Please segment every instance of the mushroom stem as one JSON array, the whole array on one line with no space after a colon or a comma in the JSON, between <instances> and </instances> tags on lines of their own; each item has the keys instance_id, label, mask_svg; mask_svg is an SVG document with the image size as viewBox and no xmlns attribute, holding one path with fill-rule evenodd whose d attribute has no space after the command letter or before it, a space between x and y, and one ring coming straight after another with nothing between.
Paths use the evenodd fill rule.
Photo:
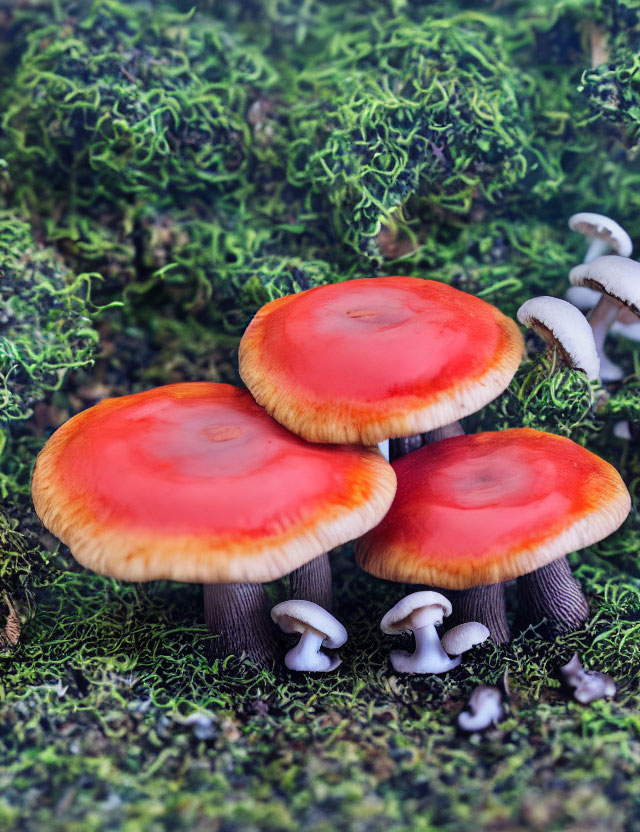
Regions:
<instances>
[{"instance_id":1,"label":"mushroom stem","mask_svg":"<svg viewBox=\"0 0 640 832\"><path fill-rule=\"evenodd\" d=\"M386 439L379 443L378 444L378 448L381 453L388 463L390 460L390 440Z\"/></svg>"},{"instance_id":2,"label":"mushroom stem","mask_svg":"<svg viewBox=\"0 0 640 832\"><path fill-rule=\"evenodd\" d=\"M224 658L232 654L238 656L245 654L257 664L266 665L276 660L279 651L274 628L264 587L259 583L232 583L228 584L204 584L204 603L205 621L208 629L219 636L213 647L214 655L218 658Z\"/></svg>"},{"instance_id":3,"label":"mushroom stem","mask_svg":"<svg viewBox=\"0 0 640 832\"><path fill-rule=\"evenodd\" d=\"M458 625L471 621L476 621L486 626L490 630L492 640L497 644L510 642L511 636L506 614L505 589L503 582L486 586L480 586L456 592L451 599L454 611L447 621L447 631Z\"/></svg>"},{"instance_id":4,"label":"mushroom stem","mask_svg":"<svg viewBox=\"0 0 640 832\"><path fill-rule=\"evenodd\" d=\"M459 420L426 433L417 434L412 436L389 440L389 451L391 461L401 457L423 446L448 438L465 434Z\"/></svg>"},{"instance_id":5,"label":"mushroom stem","mask_svg":"<svg viewBox=\"0 0 640 832\"><path fill-rule=\"evenodd\" d=\"M587 319L592 329L597 352L600 359L600 376L603 381L615 381L621 379L623 375L622 369L608 358L604 350L604 345L606 338L622 307L620 303L603 294L588 316Z\"/></svg>"},{"instance_id":6,"label":"mushroom stem","mask_svg":"<svg viewBox=\"0 0 640 832\"><path fill-rule=\"evenodd\" d=\"M584 264L591 262L607 252L610 247L610 243L606 240L595 236L591 241L588 248L583 261Z\"/></svg>"},{"instance_id":7,"label":"mushroom stem","mask_svg":"<svg viewBox=\"0 0 640 832\"><path fill-rule=\"evenodd\" d=\"M546 619L540 632L543 636L552 640L558 635L568 633L578 628L587 620L589 613L588 603L579 585L573 576L567 559L563 557L553 562L517 579L518 616L520 625L525 627L531 624L535 625Z\"/></svg>"},{"instance_id":8,"label":"mushroom stem","mask_svg":"<svg viewBox=\"0 0 640 832\"><path fill-rule=\"evenodd\" d=\"M321 652L321 647L325 638L323 634L310 628L304 630L297 645L288 652L285 657L285 664L289 669L301 671L324 671L332 669L332 659L328 654Z\"/></svg>"},{"instance_id":9,"label":"mushroom stem","mask_svg":"<svg viewBox=\"0 0 640 832\"><path fill-rule=\"evenodd\" d=\"M416 648L413 654L403 651L392 651L390 657L392 665L396 671L410 673L444 673L458 666L461 662L461 656L451 659L443 649L434 624L428 624L423 627L417 628L413 630L415 638Z\"/></svg>"},{"instance_id":10,"label":"mushroom stem","mask_svg":"<svg viewBox=\"0 0 640 832\"><path fill-rule=\"evenodd\" d=\"M290 599L312 601L331 613L332 607L332 579L329 558L326 552L290 573Z\"/></svg>"}]
</instances>

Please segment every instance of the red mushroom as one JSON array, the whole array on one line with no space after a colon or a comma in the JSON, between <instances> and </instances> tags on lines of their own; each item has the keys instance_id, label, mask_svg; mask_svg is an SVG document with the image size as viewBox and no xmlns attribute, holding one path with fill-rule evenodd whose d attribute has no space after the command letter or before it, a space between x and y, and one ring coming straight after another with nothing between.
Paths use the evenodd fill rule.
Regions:
<instances>
[{"instance_id":1,"label":"red mushroom","mask_svg":"<svg viewBox=\"0 0 640 832\"><path fill-rule=\"evenodd\" d=\"M435 440L463 432L457 420L481 408L505 389L523 357L524 340L516 324L488 303L441 283L415 278L398 276L355 280L319 287L278 299L260 309L244 333L239 349L239 373L256 399L279 423L312 442L380 444L386 457L396 457ZM325 558L300 570L296 577L304 597L310 598L307 571L313 568L323 572L326 587L331 585ZM314 592L321 583L314 574Z\"/></svg>"},{"instance_id":2,"label":"red mushroom","mask_svg":"<svg viewBox=\"0 0 640 832\"><path fill-rule=\"evenodd\" d=\"M550 633L566 632L583 623L588 613L587 603L569 569L564 555L600 540L618 528L630 510L630 496L620 476L612 466L569 439L529 429L515 429L500 432L458 436L422 448L392 463L398 479L397 496L383 521L356 543L356 560L362 568L379 578L459 590L494 585L518 577L520 616L525 623L547 619ZM473 591L465 606L464 617L484 623L498 642L508 633L503 598L490 605L486 595L478 596L482 602L474 609Z\"/></svg>"},{"instance_id":3,"label":"red mushroom","mask_svg":"<svg viewBox=\"0 0 640 832\"><path fill-rule=\"evenodd\" d=\"M315 288L273 301L259 310L242 337L239 350L240 373L255 399L279 422L308 441L373 445L391 437L406 437L439 429L481 408L505 389L523 357L524 341L516 324L485 301L439 282L398 276L355 280Z\"/></svg>"},{"instance_id":4,"label":"red mushroom","mask_svg":"<svg viewBox=\"0 0 640 832\"><path fill-rule=\"evenodd\" d=\"M186 383L163 386L143 393L106 400L70 419L52 436L37 459L31 487L35 508L45 526L62 540L81 564L99 573L130 581L163 579L205 583L205 618L210 629L220 634L218 655L244 651L262 662L274 657L275 641L262 582L275 580L332 548L358 536L377 523L388 509L395 490L394 472L375 450L348 446L310 445L280 426L242 390L225 384Z\"/></svg>"}]
</instances>

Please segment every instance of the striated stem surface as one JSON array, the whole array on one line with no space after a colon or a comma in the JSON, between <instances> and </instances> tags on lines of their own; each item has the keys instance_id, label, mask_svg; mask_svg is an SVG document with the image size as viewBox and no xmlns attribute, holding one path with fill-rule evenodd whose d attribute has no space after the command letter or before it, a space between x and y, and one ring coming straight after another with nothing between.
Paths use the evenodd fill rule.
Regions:
<instances>
[{"instance_id":1,"label":"striated stem surface","mask_svg":"<svg viewBox=\"0 0 640 832\"><path fill-rule=\"evenodd\" d=\"M332 611L332 580L330 563L328 554L324 553L301 567L293 571L290 575L290 599L306 600L317 604L330 612Z\"/></svg>"},{"instance_id":2,"label":"striated stem surface","mask_svg":"<svg viewBox=\"0 0 640 832\"><path fill-rule=\"evenodd\" d=\"M280 652L276 637L276 630L271 618L266 594L263 585L259 583L235 583L231 584L204 584L204 603L205 621L209 630L219 635L213 646L214 655L220 659L232 654L239 657L244 654L256 663L262 666L272 664L278 657Z\"/></svg>"},{"instance_id":3,"label":"striated stem surface","mask_svg":"<svg viewBox=\"0 0 640 832\"><path fill-rule=\"evenodd\" d=\"M588 619L589 613L588 603L579 585L573 576L567 559L563 557L553 562L517 579L518 623L523 629L530 625L538 625L545 618L545 624L537 630L546 638L553 640L557 635L568 633L578 628Z\"/></svg>"},{"instance_id":4,"label":"striated stem surface","mask_svg":"<svg viewBox=\"0 0 640 832\"><path fill-rule=\"evenodd\" d=\"M412 436L389 440L389 454L391 462L423 446L454 436L463 435L465 432L460 423L457 421L432 431Z\"/></svg>"},{"instance_id":5,"label":"striated stem surface","mask_svg":"<svg viewBox=\"0 0 640 832\"><path fill-rule=\"evenodd\" d=\"M510 642L511 636L506 614L505 589L503 582L494 585L476 587L447 594L453 606L452 615L446 619L446 629L448 630L457 625L471 621L476 621L485 625L490 631L492 640L498 644Z\"/></svg>"}]
</instances>

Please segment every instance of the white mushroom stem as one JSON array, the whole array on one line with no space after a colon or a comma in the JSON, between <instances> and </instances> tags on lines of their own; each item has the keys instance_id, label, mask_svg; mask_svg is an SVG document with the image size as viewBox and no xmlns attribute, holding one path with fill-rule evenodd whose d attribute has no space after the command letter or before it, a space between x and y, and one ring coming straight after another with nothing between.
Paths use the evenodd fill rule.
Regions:
<instances>
[{"instance_id":1,"label":"white mushroom stem","mask_svg":"<svg viewBox=\"0 0 640 832\"><path fill-rule=\"evenodd\" d=\"M461 662L461 656L452 659L447 655L442 646L434 623L430 623L420 627L412 627L414 633L416 648L414 653L409 653L405 651L392 651L390 657L392 665L397 672L409 673L434 674L444 673L458 666Z\"/></svg>"},{"instance_id":2,"label":"white mushroom stem","mask_svg":"<svg viewBox=\"0 0 640 832\"><path fill-rule=\"evenodd\" d=\"M389 444L390 440L386 439L378 444L378 448L388 463L390 460L390 453Z\"/></svg>"},{"instance_id":3,"label":"white mushroom stem","mask_svg":"<svg viewBox=\"0 0 640 832\"><path fill-rule=\"evenodd\" d=\"M497 688L488 686L480 686L473 691L468 704L470 711L462 711L458 717L458 724L464 731L471 732L484 730L492 725L496 725L503 715L500 692Z\"/></svg>"},{"instance_id":4,"label":"white mushroom stem","mask_svg":"<svg viewBox=\"0 0 640 832\"><path fill-rule=\"evenodd\" d=\"M320 651L326 635L312 629L307 629L302 633L298 644L285 655L285 665L292 670L301 671L322 672L333 669L339 665L340 661L337 657L332 657Z\"/></svg>"},{"instance_id":5,"label":"white mushroom stem","mask_svg":"<svg viewBox=\"0 0 640 832\"><path fill-rule=\"evenodd\" d=\"M623 370L608 358L604 350L604 343L611 327L615 321L622 306L619 302L603 294L597 304L589 314L587 319L592 329L597 352L600 359L600 376L603 381L616 381L621 379L624 374Z\"/></svg>"},{"instance_id":6,"label":"white mushroom stem","mask_svg":"<svg viewBox=\"0 0 640 832\"><path fill-rule=\"evenodd\" d=\"M607 252L610 248L610 242L605 239L594 237L590 243L582 263L588 263L596 259Z\"/></svg>"},{"instance_id":7,"label":"white mushroom stem","mask_svg":"<svg viewBox=\"0 0 640 832\"><path fill-rule=\"evenodd\" d=\"M321 651L322 644L335 650L347 641L347 632L343 625L326 610L313 602L300 599L292 599L275 605L271 611L271 617L284 632L301 634L297 645L285 655L285 664L289 669L298 671L325 672L336 668L342 663L337 654L331 656Z\"/></svg>"}]
</instances>

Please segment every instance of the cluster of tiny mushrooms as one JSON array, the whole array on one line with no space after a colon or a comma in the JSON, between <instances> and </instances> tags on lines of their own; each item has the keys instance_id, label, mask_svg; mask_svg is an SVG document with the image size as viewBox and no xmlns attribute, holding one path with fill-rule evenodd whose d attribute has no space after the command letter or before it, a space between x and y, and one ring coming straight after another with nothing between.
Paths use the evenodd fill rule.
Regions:
<instances>
[{"instance_id":1,"label":"cluster of tiny mushrooms","mask_svg":"<svg viewBox=\"0 0 640 832\"><path fill-rule=\"evenodd\" d=\"M298 671L331 671L341 663L336 651L348 638L344 626L333 617L329 550L354 539L358 566L376 577L423 587L395 604L381 620L384 634L413 632L416 652L392 651L391 665L399 673L443 673L459 665L461 653L490 637L499 644L511 639L505 606L505 583L515 583L519 626L539 625L539 633L551 638L579 627L588 617L588 604L564 556L600 540L621 526L630 509L629 493L615 468L569 439L527 428L466 435L458 420L481 409L505 390L524 356L524 338L516 323L485 301L437 281L399 276L349 280L279 298L261 308L247 327L239 346L239 370L246 389L220 383L178 383L103 401L71 418L52 435L37 459L31 486L35 508L44 525L67 545L79 563L99 573L134 582L162 579L204 583L205 622L216 635L214 650L220 658L235 652L263 665L281 656L277 629L301 636L285 657L286 667ZM630 260L631 242L617 224L595 214L578 214L569 224L592 239L585 261L570 272L571 285L596 294L569 294L570 302L594 307L587 320L571 303L553 297L528 300L517 313L520 322L538 332L565 363L603 381L618 380L623 372L608 360L602 348L609 328L631 327L626 310L640 316L640 264ZM474 726L487 705L491 723L502 713L493 688L479 688L465 719ZM288 576L288 599L270 610L263 584ZM441 641L436 630L446 617L451 625ZM601 256L608 246L618 254ZM450 591L451 600L433 588Z\"/></svg>"}]
</instances>

